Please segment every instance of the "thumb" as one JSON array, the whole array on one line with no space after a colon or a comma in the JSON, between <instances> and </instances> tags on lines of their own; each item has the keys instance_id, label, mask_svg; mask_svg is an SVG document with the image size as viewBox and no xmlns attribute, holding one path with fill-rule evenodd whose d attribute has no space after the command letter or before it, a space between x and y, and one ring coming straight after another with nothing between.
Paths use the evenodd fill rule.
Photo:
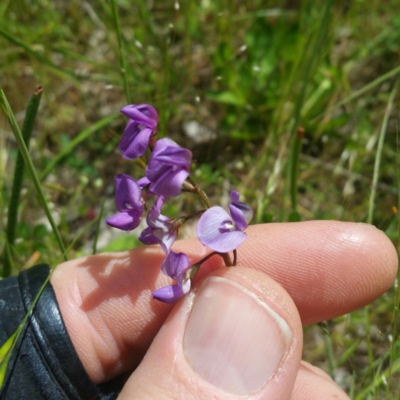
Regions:
<instances>
[{"instance_id":1,"label":"thumb","mask_svg":"<svg viewBox=\"0 0 400 400\"><path fill-rule=\"evenodd\" d=\"M142 362L129 379L118 399L232 399L236 398L257 399L263 398L274 399L290 399L300 362L302 346L302 331L300 319L296 308L291 298L281 286L263 273L244 268L236 267L217 270L204 280L193 291L176 305L160 330Z\"/></svg>"}]
</instances>

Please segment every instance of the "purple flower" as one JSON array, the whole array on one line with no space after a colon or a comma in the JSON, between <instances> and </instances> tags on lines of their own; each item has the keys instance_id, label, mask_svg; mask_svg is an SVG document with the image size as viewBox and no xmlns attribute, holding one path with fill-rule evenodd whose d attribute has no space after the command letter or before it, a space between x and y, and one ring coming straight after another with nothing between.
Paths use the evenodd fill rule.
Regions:
<instances>
[{"instance_id":1,"label":"purple flower","mask_svg":"<svg viewBox=\"0 0 400 400\"><path fill-rule=\"evenodd\" d=\"M107 224L122 230L129 231L135 229L140 223L143 210L143 207L141 195L141 189L137 182L130 176L122 174L115 175L115 182L116 192L115 196L116 208L120 212L107 220Z\"/></svg>"},{"instance_id":2,"label":"purple flower","mask_svg":"<svg viewBox=\"0 0 400 400\"><path fill-rule=\"evenodd\" d=\"M172 245L176 239L177 233L173 228L172 224L171 219L161 214L161 208L164 202L164 197L158 196L156 200L154 205L149 212L146 219L148 226L146 229L144 229L139 238L140 241L145 244L160 244L165 254L168 254Z\"/></svg>"},{"instance_id":3,"label":"purple flower","mask_svg":"<svg viewBox=\"0 0 400 400\"><path fill-rule=\"evenodd\" d=\"M185 294L189 292L191 286L191 282L186 273L189 268L190 262L186 254L182 253L177 253L171 250L170 252L161 265L161 269L164 274L176 280L177 284L161 288L153 292L153 297L158 300L168 303L175 302Z\"/></svg>"},{"instance_id":4,"label":"purple flower","mask_svg":"<svg viewBox=\"0 0 400 400\"><path fill-rule=\"evenodd\" d=\"M157 141L152 153L149 163L146 170L146 176L151 182L149 190L156 194L167 197L176 196L180 194L183 182L185 181L188 176L192 158L192 154L190 150L181 147L173 141L167 138L164 138Z\"/></svg>"},{"instance_id":5,"label":"purple flower","mask_svg":"<svg viewBox=\"0 0 400 400\"><path fill-rule=\"evenodd\" d=\"M201 243L215 251L225 253L233 250L240 246L247 236L243 231L246 229L252 217L252 210L248 205L239 201L239 193L236 191L231 191L231 196L230 215L221 207L212 207L205 212L200 218L197 225L197 235Z\"/></svg>"},{"instance_id":6,"label":"purple flower","mask_svg":"<svg viewBox=\"0 0 400 400\"><path fill-rule=\"evenodd\" d=\"M152 106L145 104L136 105L132 104L122 108L121 112L126 115L129 119L120 143L118 149L123 153L123 157L127 159L135 159L144 154L149 144L150 136L155 133L158 120L158 115L156 111Z\"/></svg>"}]
</instances>

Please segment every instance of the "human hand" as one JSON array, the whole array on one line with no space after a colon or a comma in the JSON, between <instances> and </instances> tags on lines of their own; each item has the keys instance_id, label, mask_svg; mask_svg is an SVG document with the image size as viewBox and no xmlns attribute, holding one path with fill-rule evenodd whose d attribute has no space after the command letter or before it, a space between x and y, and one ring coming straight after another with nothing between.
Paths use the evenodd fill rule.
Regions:
<instances>
[{"instance_id":1,"label":"human hand","mask_svg":"<svg viewBox=\"0 0 400 400\"><path fill-rule=\"evenodd\" d=\"M344 392L322 371L300 360L302 348L302 326L342 315L370 303L389 288L397 271L397 254L392 244L382 232L369 225L328 221L311 221L302 223L255 225L247 229L248 238L238 250L238 267L223 268L220 257L214 257L202 266L192 291L175 305L161 303L151 298L151 291L169 283L169 278L159 272L164 253L155 247L145 247L126 252L93 256L64 263L57 267L51 278L67 329L86 370L94 382L100 383L129 370L134 370L120 394L120 399L235 399L246 395L246 399L348 399ZM184 251L193 262L204 257L208 250L195 239L175 242L174 251Z\"/></svg>"}]
</instances>

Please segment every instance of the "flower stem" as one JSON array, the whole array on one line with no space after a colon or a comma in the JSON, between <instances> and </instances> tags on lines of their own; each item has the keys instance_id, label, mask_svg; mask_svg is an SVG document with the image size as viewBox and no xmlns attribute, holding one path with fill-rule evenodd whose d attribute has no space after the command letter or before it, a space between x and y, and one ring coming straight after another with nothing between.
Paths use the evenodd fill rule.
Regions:
<instances>
[{"instance_id":1,"label":"flower stem","mask_svg":"<svg viewBox=\"0 0 400 400\"><path fill-rule=\"evenodd\" d=\"M223 259L225 264L227 267L231 267L235 265L236 264L232 263L229 253L224 253L220 254Z\"/></svg>"},{"instance_id":2,"label":"flower stem","mask_svg":"<svg viewBox=\"0 0 400 400\"><path fill-rule=\"evenodd\" d=\"M196 193L194 186L189 183L185 181L182 186L182 190L187 192Z\"/></svg>"},{"instance_id":3,"label":"flower stem","mask_svg":"<svg viewBox=\"0 0 400 400\"><path fill-rule=\"evenodd\" d=\"M135 164L144 170L146 170L147 165L145 161L141 158L138 158L134 160Z\"/></svg>"},{"instance_id":4,"label":"flower stem","mask_svg":"<svg viewBox=\"0 0 400 400\"><path fill-rule=\"evenodd\" d=\"M182 221L182 224L186 222L192 218L193 218L199 215L202 215L206 210L203 209L195 212L189 215L179 218L180 221Z\"/></svg>"},{"instance_id":5,"label":"flower stem","mask_svg":"<svg viewBox=\"0 0 400 400\"><path fill-rule=\"evenodd\" d=\"M194 191L201 199L207 208L211 208L211 204L205 192L198 187L197 185L190 176L187 179L188 182L193 185Z\"/></svg>"},{"instance_id":6,"label":"flower stem","mask_svg":"<svg viewBox=\"0 0 400 400\"><path fill-rule=\"evenodd\" d=\"M204 213L206 210L203 209L195 212L189 215L175 219L173 219L171 220L173 228L172 227L172 231L174 231L178 232L178 231L188 220Z\"/></svg>"},{"instance_id":7,"label":"flower stem","mask_svg":"<svg viewBox=\"0 0 400 400\"><path fill-rule=\"evenodd\" d=\"M230 257L228 253L221 253L214 251L193 265L187 272L188 273L189 279L193 279L197 273L202 264L215 255L217 255L221 256L224 260L226 266L232 266L236 264L232 264ZM235 255L236 251L234 251ZM236 256L235 259L236 261Z\"/></svg>"},{"instance_id":8,"label":"flower stem","mask_svg":"<svg viewBox=\"0 0 400 400\"><path fill-rule=\"evenodd\" d=\"M192 280L196 275L202 264L210 258L214 256L214 255L218 255L223 256L219 253L214 251L190 267L186 272L188 278Z\"/></svg>"},{"instance_id":9,"label":"flower stem","mask_svg":"<svg viewBox=\"0 0 400 400\"><path fill-rule=\"evenodd\" d=\"M222 254L215 251L209 254L205 257L195 264L196 265L201 266L201 264L202 264L209 259L215 255L220 255Z\"/></svg>"}]
</instances>

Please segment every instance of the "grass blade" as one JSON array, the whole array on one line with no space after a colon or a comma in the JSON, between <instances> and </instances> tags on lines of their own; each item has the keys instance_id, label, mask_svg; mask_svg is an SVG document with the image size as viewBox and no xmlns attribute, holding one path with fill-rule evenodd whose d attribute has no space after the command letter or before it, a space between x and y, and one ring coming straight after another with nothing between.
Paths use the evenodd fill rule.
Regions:
<instances>
[{"instance_id":1,"label":"grass blade","mask_svg":"<svg viewBox=\"0 0 400 400\"><path fill-rule=\"evenodd\" d=\"M93 246L93 250L92 254L95 255L97 252L97 246L98 238L100 230L100 227L103 215L104 207L105 200L103 200L99 216L98 217L96 228L95 236Z\"/></svg>"},{"instance_id":2,"label":"grass blade","mask_svg":"<svg viewBox=\"0 0 400 400\"><path fill-rule=\"evenodd\" d=\"M324 12L320 23L317 37L311 53L308 58L304 69L304 73L301 80L302 84L299 95L296 100L291 131L291 144L288 165L289 188L292 214L297 214L297 176L298 170L297 166L301 143L301 136L295 134L299 128L299 124L307 86L312 69L317 56L318 51L321 51L321 46L326 33L329 22L330 11L333 5L333 0L326 1L326 3Z\"/></svg>"},{"instance_id":3,"label":"grass blade","mask_svg":"<svg viewBox=\"0 0 400 400\"><path fill-rule=\"evenodd\" d=\"M332 379L334 379L335 363L333 352L332 344L329 327L327 321L323 321L318 324L322 331L324 336L324 339L326 350L328 362L328 367L329 375L330 375Z\"/></svg>"},{"instance_id":4,"label":"grass blade","mask_svg":"<svg viewBox=\"0 0 400 400\"><path fill-rule=\"evenodd\" d=\"M400 277L400 270L398 270L397 275L394 286L395 288L394 301L393 326L391 347L389 364L388 371L388 376L385 396L385 400L389 400L390 390L391 377L393 372L393 366L395 362L396 358L396 345L399 340L398 327L399 323L400 303L400 289L399 285ZM399 144L397 139L397 169L398 187L400 190L400 161ZM399 239L400 237L400 219L398 216L398 223ZM400 210L400 196L398 196L398 210ZM398 242L397 251L399 255L399 244Z\"/></svg>"},{"instance_id":5,"label":"grass blade","mask_svg":"<svg viewBox=\"0 0 400 400\"><path fill-rule=\"evenodd\" d=\"M0 392L3 385L7 370L7 368L12 352L23 329L31 313L40 297L41 294L49 281L52 274L55 269L52 269L50 273L45 281L40 288L37 294L33 300L22 321L16 330L7 340L0 348Z\"/></svg>"},{"instance_id":6,"label":"grass blade","mask_svg":"<svg viewBox=\"0 0 400 400\"><path fill-rule=\"evenodd\" d=\"M82 131L66 146L47 164L45 169L41 172L40 177L41 182L64 157L65 157L79 144L86 139L92 134L103 127L115 120L119 116L116 114L101 119L87 128Z\"/></svg>"},{"instance_id":7,"label":"grass blade","mask_svg":"<svg viewBox=\"0 0 400 400\"><path fill-rule=\"evenodd\" d=\"M350 102L356 98L362 95L368 91L372 89L383 82L400 73L400 66L398 66L390 71L371 82L360 89L352 93L352 94L338 102L332 109L333 110L334 110L341 106Z\"/></svg>"},{"instance_id":8,"label":"grass blade","mask_svg":"<svg viewBox=\"0 0 400 400\"><path fill-rule=\"evenodd\" d=\"M112 13L115 27L117 36L119 52L119 61L121 74L123 79L123 83L125 95L126 99L129 105L131 103L130 98L129 86L127 72L124 49L123 45L119 19L118 12L115 0L111 0L112 9Z\"/></svg>"},{"instance_id":9,"label":"grass blade","mask_svg":"<svg viewBox=\"0 0 400 400\"><path fill-rule=\"evenodd\" d=\"M34 50L27 44L23 42L11 34L0 27L0 34L10 42L23 49L30 55L35 58L43 64L53 69L59 73L60 72L72 78L76 78L76 74L72 71L67 70L63 69L55 64L48 58L44 56L38 52Z\"/></svg>"},{"instance_id":10,"label":"grass blade","mask_svg":"<svg viewBox=\"0 0 400 400\"><path fill-rule=\"evenodd\" d=\"M331 114L340 107L350 102L371 90L382 83L391 78L399 74L400 72L400 65L372 81L358 90L355 91L348 96L341 100L335 104L330 108L329 113ZM313 118L313 123L317 120L322 118L326 118L326 113L322 113Z\"/></svg>"},{"instance_id":11,"label":"grass blade","mask_svg":"<svg viewBox=\"0 0 400 400\"><path fill-rule=\"evenodd\" d=\"M82 228L80 232L78 232L74 238L74 239L68 246L66 250L67 253L75 244L81 237L96 221L96 219L91 221Z\"/></svg>"},{"instance_id":12,"label":"grass blade","mask_svg":"<svg viewBox=\"0 0 400 400\"><path fill-rule=\"evenodd\" d=\"M367 223L372 224L373 220L376 193L382 154L384 141L386 133L388 121L393 108L394 99L397 92L399 79L397 80L391 92L380 131L375 161L369 201L369 208L368 212ZM366 333L366 339L368 355L369 360L372 366L374 359L373 346L371 338L370 329L371 322L370 321L370 307L366 306L364 309L364 321ZM372 389L376 390L376 384Z\"/></svg>"},{"instance_id":13,"label":"grass blade","mask_svg":"<svg viewBox=\"0 0 400 400\"><path fill-rule=\"evenodd\" d=\"M24 172L24 160L20 151L18 151L13 180L11 196L9 201L8 210L6 234L7 238L7 246L13 246L15 239L15 235L18 219L18 210ZM34 123L38 110L43 89L42 87L38 86L35 90L28 105L22 129L22 136L27 149L29 149L29 145ZM3 265L3 269L2 274L3 278L10 276L12 263L9 247L4 250Z\"/></svg>"},{"instance_id":14,"label":"grass blade","mask_svg":"<svg viewBox=\"0 0 400 400\"><path fill-rule=\"evenodd\" d=\"M369 208L367 222L371 225L373 221L373 217L377 187L383 147L384 142L387 128L388 121L393 108L394 99L397 93L398 85L399 80L397 80L391 92L380 131L378 144L375 161L372 183L371 188L371 192L369 202Z\"/></svg>"},{"instance_id":15,"label":"grass blade","mask_svg":"<svg viewBox=\"0 0 400 400\"><path fill-rule=\"evenodd\" d=\"M1 105L8 119L18 145L20 151L24 159L25 164L30 174L41 204L45 212L53 231L62 254L64 255L64 259L67 260L66 252L64 244L56 224L51 214L50 209L41 186L39 178L36 172L20 130L5 94L0 86L0 95Z\"/></svg>"}]
</instances>

